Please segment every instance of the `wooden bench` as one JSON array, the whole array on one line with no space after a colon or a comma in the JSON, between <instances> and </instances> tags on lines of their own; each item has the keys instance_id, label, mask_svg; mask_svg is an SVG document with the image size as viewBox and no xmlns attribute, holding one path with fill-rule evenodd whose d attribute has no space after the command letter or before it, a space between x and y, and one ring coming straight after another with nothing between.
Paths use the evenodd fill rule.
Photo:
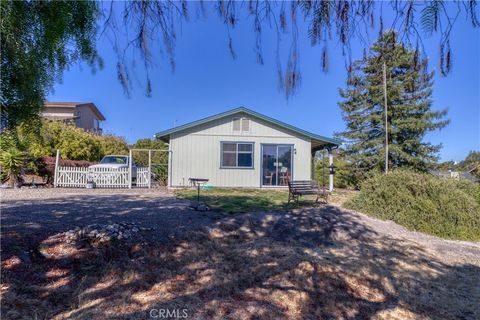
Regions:
<instances>
[{"instance_id":1,"label":"wooden bench","mask_svg":"<svg viewBox=\"0 0 480 320\"><path fill-rule=\"evenodd\" d=\"M314 181L307 180L303 181L296 180L298 181L289 181L288 184L289 189L289 193L288 204L292 200L296 200L297 204L300 196L309 195L317 195L316 203L321 196L324 199L325 203L328 203L328 191L324 188L319 188L318 184Z\"/></svg>"}]
</instances>

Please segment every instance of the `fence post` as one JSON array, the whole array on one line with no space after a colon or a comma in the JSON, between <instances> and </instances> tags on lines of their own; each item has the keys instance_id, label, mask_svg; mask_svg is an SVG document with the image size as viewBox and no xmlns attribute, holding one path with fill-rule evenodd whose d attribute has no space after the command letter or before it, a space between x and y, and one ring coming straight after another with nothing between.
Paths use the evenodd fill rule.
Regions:
<instances>
[{"instance_id":1,"label":"fence post","mask_svg":"<svg viewBox=\"0 0 480 320\"><path fill-rule=\"evenodd\" d=\"M329 167L330 169L333 165L333 153L332 148L328 148L328 153ZM330 171L329 178L329 191L332 192L334 188L334 180L333 182L334 177L332 173L331 172L333 171ZM330 170L332 170L331 168Z\"/></svg>"},{"instance_id":2,"label":"fence post","mask_svg":"<svg viewBox=\"0 0 480 320\"><path fill-rule=\"evenodd\" d=\"M133 188L132 187L132 164L133 160L132 155L132 151L130 148L129 153L129 174L128 172L129 180L129 189Z\"/></svg>"},{"instance_id":3,"label":"fence post","mask_svg":"<svg viewBox=\"0 0 480 320\"><path fill-rule=\"evenodd\" d=\"M151 151L149 148L148 153L148 187L150 190L151 186Z\"/></svg>"},{"instance_id":4,"label":"fence post","mask_svg":"<svg viewBox=\"0 0 480 320\"><path fill-rule=\"evenodd\" d=\"M54 175L54 185L55 189L57 187L58 173L58 169L59 163L60 153L59 149L57 149L56 156L55 164Z\"/></svg>"}]
</instances>

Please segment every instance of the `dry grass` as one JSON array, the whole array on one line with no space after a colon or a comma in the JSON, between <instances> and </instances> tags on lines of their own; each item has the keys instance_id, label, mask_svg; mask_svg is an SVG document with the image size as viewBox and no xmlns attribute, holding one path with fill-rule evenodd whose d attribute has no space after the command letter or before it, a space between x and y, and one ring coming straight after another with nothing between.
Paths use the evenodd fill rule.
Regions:
<instances>
[{"instance_id":1,"label":"dry grass","mask_svg":"<svg viewBox=\"0 0 480 320\"><path fill-rule=\"evenodd\" d=\"M327 210L297 210L283 214L254 213L227 217L200 231L185 232L183 237L164 242L127 244L96 250L89 250L61 247L62 253L71 255L68 259L59 260L36 258L29 267L13 256L2 265L2 306L4 319L96 319L147 319L151 308L186 309L190 319L348 319L361 318L384 319L480 319L480 269L478 265L450 261L444 257L438 257L407 241L381 236L361 224L355 223L348 214L331 207ZM53 253L58 244L46 241L42 249Z\"/></svg>"}]
</instances>

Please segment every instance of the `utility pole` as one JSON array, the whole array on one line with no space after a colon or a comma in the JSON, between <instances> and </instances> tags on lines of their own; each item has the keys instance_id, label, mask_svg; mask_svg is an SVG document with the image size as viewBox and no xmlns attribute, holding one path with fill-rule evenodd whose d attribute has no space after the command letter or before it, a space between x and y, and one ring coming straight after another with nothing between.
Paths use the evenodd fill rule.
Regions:
<instances>
[{"instance_id":1,"label":"utility pole","mask_svg":"<svg viewBox=\"0 0 480 320\"><path fill-rule=\"evenodd\" d=\"M384 104L385 124L385 174L388 174L388 112L387 97L387 93L386 72L386 64L384 61L383 66L383 78L384 98Z\"/></svg>"}]
</instances>

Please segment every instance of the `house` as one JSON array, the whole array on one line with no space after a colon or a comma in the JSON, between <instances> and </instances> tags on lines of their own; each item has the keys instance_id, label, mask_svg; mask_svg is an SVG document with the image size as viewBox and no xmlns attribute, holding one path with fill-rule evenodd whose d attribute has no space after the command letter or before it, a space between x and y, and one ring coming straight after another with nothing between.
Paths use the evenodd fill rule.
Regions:
<instances>
[{"instance_id":1,"label":"house","mask_svg":"<svg viewBox=\"0 0 480 320\"><path fill-rule=\"evenodd\" d=\"M330 165L334 163L331 150L342 144L339 140L314 134L243 107L235 109L157 133L156 138L169 144L169 175L168 186L173 187L189 186L189 178L202 178L209 179L208 185L222 187L287 187L289 180L312 180L312 161L316 152L325 149L329 150ZM330 189L333 190L333 175L330 175Z\"/></svg>"},{"instance_id":2,"label":"house","mask_svg":"<svg viewBox=\"0 0 480 320\"><path fill-rule=\"evenodd\" d=\"M479 183L479 179L473 174L476 168L473 169L469 171L454 171L450 170L446 171L439 171L433 170L429 172L432 174L441 177L446 178L450 178L458 180L462 179L463 180L467 180L475 183Z\"/></svg>"},{"instance_id":3,"label":"house","mask_svg":"<svg viewBox=\"0 0 480 320\"><path fill-rule=\"evenodd\" d=\"M52 120L60 120L74 125L87 131L91 131L97 133L101 133L100 122L105 120L104 115L99 110L94 103L64 102L46 102L42 114L44 118Z\"/></svg>"}]
</instances>

